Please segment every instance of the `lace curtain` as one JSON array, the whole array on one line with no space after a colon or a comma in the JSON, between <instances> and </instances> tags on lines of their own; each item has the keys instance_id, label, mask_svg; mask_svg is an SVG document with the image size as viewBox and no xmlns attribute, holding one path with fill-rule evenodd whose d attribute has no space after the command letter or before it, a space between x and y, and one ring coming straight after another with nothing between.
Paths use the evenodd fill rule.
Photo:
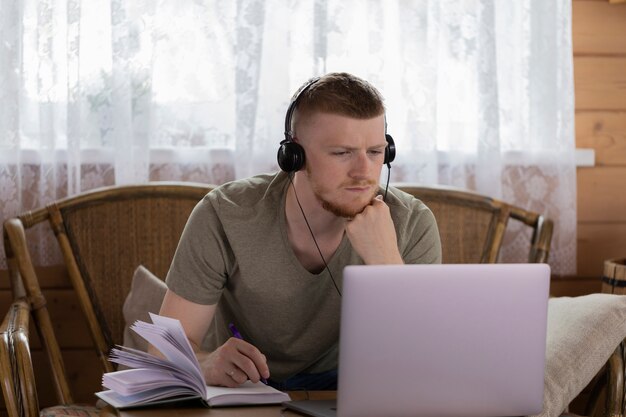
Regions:
<instances>
[{"instance_id":1,"label":"lace curtain","mask_svg":"<svg viewBox=\"0 0 626 417\"><path fill-rule=\"evenodd\" d=\"M395 139L399 153L391 171L391 181L451 185L471 189L544 214L556 221L550 264L557 275L575 274L576 228L571 21L571 1L418 0L200 0L179 2L172 0L3 0L0 12L0 220L42 206L59 198L100 186L161 180L179 180L217 183L277 169L275 156L290 95L308 78L332 71L348 71L371 81L386 97L388 129ZM527 236L520 226L506 236L501 261L525 261ZM38 265L61 262L50 237L35 229L30 238Z\"/></svg>"}]
</instances>

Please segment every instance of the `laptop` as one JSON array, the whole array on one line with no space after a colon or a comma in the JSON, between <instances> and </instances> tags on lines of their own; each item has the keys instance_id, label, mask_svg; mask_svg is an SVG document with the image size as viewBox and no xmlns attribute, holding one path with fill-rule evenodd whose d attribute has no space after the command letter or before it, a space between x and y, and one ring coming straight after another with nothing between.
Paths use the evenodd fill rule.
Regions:
<instances>
[{"instance_id":1,"label":"laptop","mask_svg":"<svg viewBox=\"0 0 626 417\"><path fill-rule=\"evenodd\" d=\"M550 271L547 264L442 264L438 265L397 265L347 266L344 271L340 337L337 401L293 401L284 403L284 407L315 417L423 416L464 417L519 416L537 414L543 410L543 399L547 317Z\"/></svg>"}]
</instances>

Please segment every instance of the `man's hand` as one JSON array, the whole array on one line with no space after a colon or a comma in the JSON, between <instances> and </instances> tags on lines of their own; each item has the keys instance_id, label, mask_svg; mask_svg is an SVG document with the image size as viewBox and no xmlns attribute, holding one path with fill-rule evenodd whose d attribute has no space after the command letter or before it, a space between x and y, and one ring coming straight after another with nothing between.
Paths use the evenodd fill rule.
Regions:
<instances>
[{"instance_id":1,"label":"man's hand","mask_svg":"<svg viewBox=\"0 0 626 417\"><path fill-rule=\"evenodd\" d=\"M197 356L204 374L205 381L209 385L216 385L230 387L236 387L243 383L248 379L256 383L262 378L269 378L270 374L265 355L264 355L255 347L242 339L230 338L221 346L212 352L197 352Z\"/></svg>"},{"instance_id":2,"label":"man's hand","mask_svg":"<svg viewBox=\"0 0 626 417\"><path fill-rule=\"evenodd\" d=\"M194 303L185 299L168 289L159 313L161 315L178 319L181 323L200 364L206 383L210 385L218 385L230 387L236 387L249 379L254 382L258 382L260 377L269 378L269 370L265 356L254 346L240 339L230 338L221 346L213 352L201 351L199 346L209 327L215 315L217 304L205 305Z\"/></svg>"},{"instance_id":3,"label":"man's hand","mask_svg":"<svg viewBox=\"0 0 626 417\"><path fill-rule=\"evenodd\" d=\"M383 201L382 196L377 196L365 209L346 224L346 233L353 247L366 264L402 264L403 262L397 244L397 239L393 221L391 217L389 208Z\"/></svg>"}]
</instances>

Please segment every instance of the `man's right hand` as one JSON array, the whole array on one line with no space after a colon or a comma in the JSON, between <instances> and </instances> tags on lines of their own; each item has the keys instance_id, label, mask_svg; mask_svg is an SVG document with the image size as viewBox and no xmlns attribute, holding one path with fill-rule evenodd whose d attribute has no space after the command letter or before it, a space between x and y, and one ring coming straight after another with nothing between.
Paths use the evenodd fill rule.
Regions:
<instances>
[{"instance_id":1,"label":"man's right hand","mask_svg":"<svg viewBox=\"0 0 626 417\"><path fill-rule=\"evenodd\" d=\"M262 378L269 378L270 374L266 358L256 347L243 340L232 337L221 346L212 352L197 352L198 360L203 371L205 380L208 385L216 385L230 387L236 387L248 380L256 383Z\"/></svg>"},{"instance_id":2,"label":"man's right hand","mask_svg":"<svg viewBox=\"0 0 626 417\"><path fill-rule=\"evenodd\" d=\"M213 352L200 351L200 344L207 332L208 328L214 317L217 305L203 305L194 303L185 299L168 289L164 298L159 314L179 320L195 352L201 367L206 383L210 385L219 385L229 387L236 387L249 379L253 382L258 382L261 377L269 379L269 371L266 358L257 348L244 340L233 338L228 339L225 343Z\"/></svg>"}]
</instances>

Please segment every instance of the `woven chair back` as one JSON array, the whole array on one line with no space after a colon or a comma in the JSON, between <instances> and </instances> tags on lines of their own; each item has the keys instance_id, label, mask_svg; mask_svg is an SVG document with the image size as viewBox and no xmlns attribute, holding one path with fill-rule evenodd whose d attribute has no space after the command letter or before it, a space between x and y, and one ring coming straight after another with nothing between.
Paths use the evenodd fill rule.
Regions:
<instances>
[{"instance_id":1,"label":"woven chair back","mask_svg":"<svg viewBox=\"0 0 626 417\"><path fill-rule=\"evenodd\" d=\"M397 184L397 187L421 200L431 209L437 221L442 245L442 263L494 263L498 261L498 257L509 219L518 220L532 228L532 236L529 242L528 262L547 262L552 234L552 222L540 215L482 195L467 191L449 187L424 187L408 184Z\"/></svg>"},{"instance_id":2,"label":"woven chair back","mask_svg":"<svg viewBox=\"0 0 626 417\"><path fill-rule=\"evenodd\" d=\"M60 398L65 402L70 399L60 353L41 289L25 243L25 231L47 220L59 243L69 275L86 319L104 372L115 370L106 357L114 345L123 343L124 322L122 308L130 288L134 270L142 264L160 277L165 278L183 228L193 208L213 187L201 184L181 183L150 183L143 185L107 187L60 200L42 209L26 213L5 223L7 258L11 271L14 296L26 296L33 307L33 315L52 363L55 382Z\"/></svg>"},{"instance_id":3,"label":"woven chair back","mask_svg":"<svg viewBox=\"0 0 626 417\"><path fill-rule=\"evenodd\" d=\"M59 207L60 216L82 280L107 344L109 348L121 343L125 324L122 314L122 306L129 291L133 274L138 265L143 265L160 277L165 278L183 228L192 209L209 189L202 187L198 189L185 189L190 192L185 195L178 191L167 192L157 189L137 194L120 192L98 195L92 199Z\"/></svg>"}]
</instances>

